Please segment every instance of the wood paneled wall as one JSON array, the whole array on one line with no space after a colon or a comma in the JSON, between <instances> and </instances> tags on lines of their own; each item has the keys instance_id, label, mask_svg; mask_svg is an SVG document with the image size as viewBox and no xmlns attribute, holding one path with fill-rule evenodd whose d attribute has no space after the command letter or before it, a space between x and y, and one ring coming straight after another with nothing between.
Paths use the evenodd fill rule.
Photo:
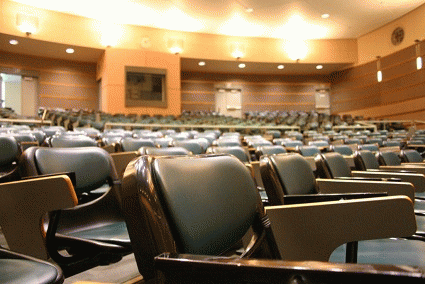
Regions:
<instances>
[{"instance_id":1,"label":"wood paneled wall","mask_svg":"<svg viewBox=\"0 0 425 284\"><path fill-rule=\"evenodd\" d=\"M228 74L206 73L186 72L182 72L181 81L182 107L182 111L214 111L216 86L228 83L241 88L242 98L242 112L253 111L275 111L286 110L309 111L315 109L315 92L317 88L329 87L329 84L326 77L322 76L279 76Z\"/></svg>"},{"instance_id":2,"label":"wood paneled wall","mask_svg":"<svg viewBox=\"0 0 425 284\"><path fill-rule=\"evenodd\" d=\"M96 63L89 63L75 62L55 59L35 57L4 52L0 51L0 67L12 70L15 73L20 74L28 71L38 76L39 90L39 106L51 108L72 108L98 110L98 88L96 80Z\"/></svg>"},{"instance_id":3,"label":"wood paneled wall","mask_svg":"<svg viewBox=\"0 0 425 284\"><path fill-rule=\"evenodd\" d=\"M412 46L388 56L381 58L381 68L383 75L383 81L378 83L376 74L377 70L377 61L369 63L332 74L329 78L332 84L331 93L331 109L332 113L358 115L366 117L392 119L417 119L424 120L425 106L425 69L416 70L416 57L415 46ZM425 53L425 45L420 42L420 55L423 57Z\"/></svg>"}]
</instances>

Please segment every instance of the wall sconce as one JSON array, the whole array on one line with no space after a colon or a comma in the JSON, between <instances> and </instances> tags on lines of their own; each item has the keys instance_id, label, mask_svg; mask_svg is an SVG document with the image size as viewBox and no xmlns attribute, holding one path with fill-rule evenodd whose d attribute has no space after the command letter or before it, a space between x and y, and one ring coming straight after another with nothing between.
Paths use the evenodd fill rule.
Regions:
<instances>
[{"instance_id":1,"label":"wall sconce","mask_svg":"<svg viewBox=\"0 0 425 284\"><path fill-rule=\"evenodd\" d=\"M298 62L302 59L304 59L308 51L307 43L303 40L291 40L285 44L285 50L287 53L289 58L294 61Z\"/></svg>"},{"instance_id":2,"label":"wall sconce","mask_svg":"<svg viewBox=\"0 0 425 284\"><path fill-rule=\"evenodd\" d=\"M171 53L176 54L176 55L181 53L183 50L183 41L182 39L172 38L170 39L169 39L167 43L167 47L170 51Z\"/></svg>"},{"instance_id":3,"label":"wall sconce","mask_svg":"<svg viewBox=\"0 0 425 284\"><path fill-rule=\"evenodd\" d=\"M237 58L235 59L239 59L243 57L244 57L245 53L246 53L246 49L244 44L240 43L235 43L231 44L231 53L232 57Z\"/></svg>"},{"instance_id":4,"label":"wall sconce","mask_svg":"<svg viewBox=\"0 0 425 284\"><path fill-rule=\"evenodd\" d=\"M422 69L423 65L422 58L420 52L420 40L415 40L416 46L415 45L416 55L416 66L417 70L418 70Z\"/></svg>"},{"instance_id":5,"label":"wall sconce","mask_svg":"<svg viewBox=\"0 0 425 284\"><path fill-rule=\"evenodd\" d=\"M27 15L20 13L18 13L16 19L16 24L19 30L23 32L28 36L36 32L38 28L39 21L37 17L35 16Z\"/></svg>"},{"instance_id":6,"label":"wall sconce","mask_svg":"<svg viewBox=\"0 0 425 284\"><path fill-rule=\"evenodd\" d=\"M378 56L377 57L377 80L378 82L382 82L383 76L382 77L381 65L380 58L382 57Z\"/></svg>"}]
</instances>

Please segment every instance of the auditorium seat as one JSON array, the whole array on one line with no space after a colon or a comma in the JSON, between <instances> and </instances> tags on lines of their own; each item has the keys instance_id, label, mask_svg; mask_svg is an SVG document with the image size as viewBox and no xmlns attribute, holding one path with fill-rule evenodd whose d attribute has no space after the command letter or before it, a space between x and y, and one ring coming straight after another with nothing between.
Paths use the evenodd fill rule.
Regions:
<instances>
[{"instance_id":1,"label":"auditorium seat","mask_svg":"<svg viewBox=\"0 0 425 284\"><path fill-rule=\"evenodd\" d=\"M11 181L20 179L19 166L19 160L22 150L15 138L11 136L6 136L0 135L0 183L3 182Z\"/></svg>"},{"instance_id":2,"label":"auditorium seat","mask_svg":"<svg viewBox=\"0 0 425 284\"><path fill-rule=\"evenodd\" d=\"M286 149L283 146L279 145L271 145L267 146L261 146L256 148L255 153L257 160L260 160L260 157L264 155L271 155L276 154L287 153Z\"/></svg>"},{"instance_id":3,"label":"auditorium seat","mask_svg":"<svg viewBox=\"0 0 425 284\"><path fill-rule=\"evenodd\" d=\"M404 149L400 151L400 156L403 162L408 163L421 163L423 162L423 158L419 152L413 149Z\"/></svg>"},{"instance_id":4,"label":"auditorium seat","mask_svg":"<svg viewBox=\"0 0 425 284\"><path fill-rule=\"evenodd\" d=\"M154 141L151 139L141 138L125 137L120 140L119 141L121 151L126 152L138 151L139 148L144 147L155 147Z\"/></svg>"},{"instance_id":5,"label":"auditorium seat","mask_svg":"<svg viewBox=\"0 0 425 284\"><path fill-rule=\"evenodd\" d=\"M367 181L355 180L347 180L340 182L337 180L318 180L322 190L319 189L310 166L308 162L302 157L296 154L280 154L282 155L264 156L261 161L261 172L263 179L263 183L271 205L277 205L290 204L302 202L312 202L347 199L354 198L362 198L361 192L363 192L365 197L372 192L368 192L372 186L374 192L390 190L392 194L403 195L407 189L412 193L413 189L411 185L406 183L402 186L397 182L380 181L371 183ZM368 241L368 251L361 250L359 257L366 260L369 254L378 253L385 250L386 245L389 245L387 255L382 254L384 263L402 264L397 258L399 253L404 253L416 250L416 249L425 252L425 244L422 238L422 245L420 242L421 236L413 236L419 240L412 241L410 247L405 243L406 239L397 240L384 240ZM425 265L425 260L417 260L413 255L407 264ZM341 187L336 192L346 192L346 194L338 194L328 190L328 184L333 188ZM396 242L400 242L404 249L397 249ZM350 188L354 188L357 194L350 192ZM338 251L340 263L342 260L341 255ZM355 256L347 255L347 260ZM347 253L352 250L347 248ZM336 260L336 254L333 259Z\"/></svg>"},{"instance_id":6,"label":"auditorium seat","mask_svg":"<svg viewBox=\"0 0 425 284\"><path fill-rule=\"evenodd\" d=\"M53 263L18 253L2 248L0 248L0 283L5 284L33 283L42 284L60 284L64 282L64 276L60 267Z\"/></svg>"},{"instance_id":7,"label":"auditorium seat","mask_svg":"<svg viewBox=\"0 0 425 284\"><path fill-rule=\"evenodd\" d=\"M326 271L336 271L334 264L326 262L334 248L347 241L414 234L415 223L411 201L406 197L400 196L371 198L353 201L334 201L304 205L278 206L263 208L254 182L243 164L234 157L226 155L207 155L203 156L156 157L143 156L128 165L121 190L122 202L139 270L145 280L160 277L157 272L159 261L158 255L165 253L172 257L175 253L188 254L189 259L208 258L210 262L225 260L232 262L242 258L281 259L298 262L299 267L309 266L309 260L321 261ZM178 269L188 277L201 271L192 271L192 261L188 260ZM161 264L161 270L172 274L169 265ZM284 261L278 261L274 264L282 268L286 265ZM344 234L334 229L344 224ZM251 233L246 241L242 239L250 228ZM209 268L207 263L202 271L208 274ZM235 270L243 269L237 264L230 269ZM204 279L200 283L215 281L213 279ZM188 279L182 279L181 283L192 282ZM351 267L362 268L362 265ZM233 274L229 271L223 274Z\"/></svg>"},{"instance_id":8,"label":"auditorium seat","mask_svg":"<svg viewBox=\"0 0 425 284\"><path fill-rule=\"evenodd\" d=\"M78 206L61 210L59 215L50 218L49 222L57 222L57 229L51 238L50 247L53 252L65 247L71 254L75 253L76 256L68 258L58 253L50 256L62 266L72 266L74 258L83 257L88 258L88 262L98 261L107 263L117 261L124 255L131 253L131 246L126 227L121 210L118 188L120 184L112 159L107 152L97 147L59 148L32 147L22 154L20 162L23 176L32 177L62 173L75 173L75 192L79 199Z\"/></svg>"}]
</instances>

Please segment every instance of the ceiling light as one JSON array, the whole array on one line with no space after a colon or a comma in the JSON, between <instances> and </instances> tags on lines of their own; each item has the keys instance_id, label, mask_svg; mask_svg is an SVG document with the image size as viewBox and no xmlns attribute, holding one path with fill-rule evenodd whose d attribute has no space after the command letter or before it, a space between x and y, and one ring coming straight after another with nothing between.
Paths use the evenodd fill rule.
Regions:
<instances>
[{"instance_id":1,"label":"ceiling light","mask_svg":"<svg viewBox=\"0 0 425 284\"><path fill-rule=\"evenodd\" d=\"M200 66L204 66L207 64L203 61L201 61L197 64Z\"/></svg>"},{"instance_id":2,"label":"ceiling light","mask_svg":"<svg viewBox=\"0 0 425 284\"><path fill-rule=\"evenodd\" d=\"M250 13L251 13L255 10L252 8L247 8L246 7L245 12Z\"/></svg>"},{"instance_id":3,"label":"ceiling light","mask_svg":"<svg viewBox=\"0 0 425 284\"><path fill-rule=\"evenodd\" d=\"M302 40L291 40L285 43L285 49L287 53L289 58L297 62L305 58L305 57L308 52L308 48L306 42Z\"/></svg>"},{"instance_id":4,"label":"ceiling light","mask_svg":"<svg viewBox=\"0 0 425 284\"><path fill-rule=\"evenodd\" d=\"M171 53L176 54L176 55L181 53L183 50L183 39L177 38L170 38L167 43L168 49L169 49Z\"/></svg>"},{"instance_id":5,"label":"ceiling light","mask_svg":"<svg viewBox=\"0 0 425 284\"><path fill-rule=\"evenodd\" d=\"M242 69L246 67L247 66L243 63L241 63L237 66Z\"/></svg>"},{"instance_id":6,"label":"ceiling light","mask_svg":"<svg viewBox=\"0 0 425 284\"><path fill-rule=\"evenodd\" d=\"M380 58L382 57L378 56L377 57L377 80L378 82L382 82L383 78L383 75L381 69L381 63Z\"/></svg>"},{"instance_id":7,"label":"ceiling light","mask_svg":"<svg viewBox=\"0 0 425 284\"><path fill-rule=\"evenodd\" d=\"M330 15L326 13L324 14L323 15L322 13L321 18L326 19L330 17Z\"/></svg>"},{"instance_id":8,"label":"ceiling light","mask_svg":"<svg viewBox=\"0 0 425 284\"><path fill-rule=\"evenodd\" d=\"M284 69L284 65L278 65L277 68L280 69Z\"/></svg>"},{"instance_id":9,"label":"ceiling light","mask_svg":"<svg viewBox=\"0 0 425 284\"><path fill-rule=\"evenodd\" d=\"M39 22L38 18L35 16L27 15L19 13L18 12L16 19L16 24L19 30L25 33L29 36L29 35L34 33L37 31Z\"/></svg>"},{"instance_id":10,"label":"ceiling light","mask_svg":"<svg viewBox=\"0 0 425 284\"><path fill-rule=\"evenodd\" d=\"M74 53L74 49L72 48L67 48L66 51L66 53L70 54Z\"/></svg>"},{"instance_id":11,"label":"ceiling light","mask_svg":"<svg viewBox=\"0 0 425 284\"><path fill-rule=\"evenodd\" d=\"M13 39L12 39L8 42L12 45L17 45L19 42L17 40Z\"/></svg>"},{"instance_id":12,"label":"ceiling light","mask_svg":"<svg viewBox=\"0 0 425 284\"><path fill-rule=\"evenodd\" d=\"M420 52L420 40L415 40L416 45L415 43L416 59L416 64L417 70L418 70L422 69L423 65L422 58Z\"/></svg>"},{"instance_id":13,"label":"ceiling light","mask_svg":"<svg viewBox=\"0 0 425 284\"><path fill-rule=\"evenodd\" d=\"M323 65L318 65L317 64L316 69L319 69L317 70L323 69Z\"/></svg>"}]
</instances>

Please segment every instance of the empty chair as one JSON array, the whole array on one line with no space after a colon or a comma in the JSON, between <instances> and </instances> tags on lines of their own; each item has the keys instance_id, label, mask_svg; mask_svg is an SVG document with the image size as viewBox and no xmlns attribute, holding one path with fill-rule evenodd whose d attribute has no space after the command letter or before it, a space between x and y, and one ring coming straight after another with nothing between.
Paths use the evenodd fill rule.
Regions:
<instances>
[{"instance_id":1,"label":"empty chair","mask_svg":"<svg viewBox=\"0 0 425 284\"><path fill-rule=\"evenodd\" d=\"M416 150L412 149L405 149L400 151L400 156L402 161L406 163L421 163L423 162L423 158L420 153Z\"/></svg>"},{"instance_id":2,"label":"empty chair","mask_svg":"<svg viewBox=\"0 0 425 284\"><path fill-rule=\"evenodd\" d=\"M326 209L320 203L293 206L271 207L265 212L258 195L254 182L243 164L234 157L226 155L204 156L156 157L144 156L129 164L124 178L121 196L138 267L145 280L157 277L155 257L164 252L168 252L172 258L177 252L200 259L207 257L212 262L225 259L232 261L225 256L233 255L232 259L239 258L249 258L326 261L335 246L352 238L359 239L365 231L369 232L368 238L373 238L377 236L407 234L414 232L414 218L410 201L405 197L384 197L377 199L366 199L354 202L350 201L326 203ZM341 234L331 227L349 220L345 217L351 214L363 214L361 223L352 218L346 235ZM388 227L382 228L382 215L390 213ZM185 265L174 271L191 272L190 261ZM241 242L242 238L251 227L251 241ZM388 206L400 206L400 211L394 212L393 208L383 208L384 203ZM325 266L332 270L333 264L326 262ZM204 266L205 271L209 270L208 266ZM306 263L296 263L302 266ZM229 282L239 282L235 279ZM375 226L381 227L378 231ZM234 270L240 267L235 265ZM271 218L269 223L267 215Z\"/></svg>"},{"instance_id":3,"label":"empty chair","mask_svg":"<svg viewBox=\"0 0 425 284\"><path fill-rule=\"evenodd\" d=\"M170 137L164 137L160 138L157 138L153 139L153 141L156 147L163 148L169 147L173 141L174 140Z\"/></svg>"},{"instance_id":4,"label":"empty chair","mask_svg":"<svg viewBox=\"0 0 425 284\"><path fill-rule=\"evenodd\" d=\"M271 205L280 205L289 203L283 199L296 195L310 195L318 193L366 193L371 191L371 187L373 187L373 192L388 192L392 195L405 194L410 197L414 197L414 189L412 185L408 183L388 182L377 181L369 182L365 180L356 180L316 179L313 171L307 159L296 153L288 153L269 156L263 156L260 162L261 177ZM315 200L314 197L306 200ZM335 198L348 198L339 196ZM359 195L352 195L357 197Z\"/></svg>"},{"instance_id":5,"label":"empty chair","mask_svg":"<svg viewBox=\"0 0 425 284\"><path fill-rule=\"evenodd\" d=\"M72 266L74 259L81 255L90 261L94 260L107 262L116 261L124 255L131 252L131 246L126 227L121 211L118 192L119 180L111 156L105 151L97 147L63 148L32 147L22 154L21 162L22 176L31 177L61 173L75 173L75 185L74 189L79 199L79 204L75 207L61 210L59 215L49 221L57 222L57 230L50 243L52 252L65 248L76 255L68 258L57 253L51 257L63 267Z\"/></svg>"},{"instance_id":6,"label":"empty chair","mask_svg":"<svg viewBox=\"0 0 425 284\"><path fill-rule=\"evenodd\" d=\"M349 156L353 155L354 152L353 152L352 148L347 145L330 145L330 150L331 152L335 152L340 153L340 154L345 156Z\"/></svg>"},{"instance_id":7,"label":"empty chair","mask_svg":"<svg viewBox=\"0 0 425 284\"><path fill-rule=\"evenodd\" d=\"M255 154L257 158L258 161L262 155L271 155L276 154L287 153L286 149L283 146L279 145L271 145L269 146L261 146L256 149Z\"/></svg>"},{"instance_id":8,"label":"empty chair","mask_svg":"<svg viewBox=\"0 0 425 284\"><path fill-rule=\"evenodd\" d=\"M386 166L399 166L402 164L401 159L397 153L389 151L385 152L383 152L379 151L376 155L379 165Z\"/></svg>"},{"instance_id":9,"label":"empty chair","mask_svg":"<svg viewBox=\"0 0 425 284\"><path fill-rule=\"evenodd\" d=\"M329 146L329 145L328 141L322 140L316 140L314 141L310 141L309 140L308 145L312 146L316 146L317 147L322 151L328 148Z\"/></svg>"},{"instance_id":10,"label":"empty chair","mask_svg":"<svg viewBox=\"0 0 425 284\"><path fill-rule=\"evenodd\" d=\"M296 147L301 146L303 146L303 142L298 140L288 140L284 141L281 141L281 143L287 150L294 151Z\"/></svg>"},{"instance_id":11,"label":"empty chair","mask_svg":"<svg viewBox=\"0 0 425 284\"><path fill-rule=\"evenodd\" d=\"M249 163L250 161L250 157L248 151L244 148L240 146L231 146L227 147L210 147L208 151L209 153L220 154L230 154L234 156L244 163Z\"/></svg>"},{"instance_id":12,"label":"empty chair","mask_svg":"<svg viewBox=\"0 0 425 284\"><path fill-rule=\"evenodd\" d=\"M190 151L185 148L181 147L169 147L165 148L147 147L143 147L138 150L140 155L148 155L163 156L182 155L190 155L191 153Z\"/></svg>"},{"instance_id":13,"label":"empty chair","mask_svg":"<svg viewBox=\"0 0 425 284\"><path fill-rule=\"evenodd\" d=\"M67 131L66 130L63 126L48 126L46 127L42 127L41 129L46 135L46 137L50 137L56 134L63 132Z\"/></svg>"},{"instance_id":14,"label":"empty chair","mask_svg":"<svg viewBox=\"0 0 425 284\"><path fill-rule=\"evenodd\" d=\"M375 153L379 151L379 147L378 144L360 144L359 146L358 144L358 149L361 150L365 150Z\"/></svg>"},{"instance_id":15,"label":"empty chair","mask_svg":"<svg viewBox=\"0 0 425 284\"><path fill-rule=\"evenodd\" d=\"M150 139L141 138L125 137L121 140L120 139L121 150L124 152L138 151L139 148L144 147L155 147L154 141Z\"/></svg>"},{"instance_id":16,"label":"empty chair","mask_svg":"<svg viewBox=\"0 0 425 284\"><path fill-rule=\"evenodd\" d=\"M213 144L219 147L227 147L240 146L242 145L240 139L239 141L239 137L234 138L234 137L231 136L227 138L220 138L214 141Z\"/></svg>"},{"instance_id":17,"label":"empty chair","mask_svg":"<svg viewBox=\"0 0 425 284\"><path fill-rule=\"evenodd\" d=\"M186 149L192 153L196 155L196 154L200 154L205 153L206 150L207 149L202 146L206 144L201 145L201 142L197 139L188 139L186 140L177 140L173 142L173 145L177 147L182 147Z\"/></svg>"},{"instance_id":18,"label":"empty chair","mask_svg":"<svg viewBox=\"0 0 425 284\"><path fill-rule=\"evenodd\" d=\"M90 136L82 135L69 136L63 135L55 135L49 138L48 141L49 147L60 148L84 147L96 147L98 144L94 139L89 137Z\"/></svg>"},{"instance_id":19,"label":"empty chair","mask_svg":"<svg viewBox=\"0 0 425 284\"><path fill-rule=\"evenodd\" d=\"M297 146L296 148L296 152L301 154L302 156L309 157L313 157L322 152L320 150L317 146L311 145L304 145L302 146Z\"/></svg>"},{"instance_id":20,"label":"empty chair","mask_svg":"<svg viewBox=\"0 0 425 284\"><path fill-rule=\"evenodd\" d=\"M6 249L0 248L0 283L6 284L19 283L55 284L63 283L64 279L63 273L60 267L53 263L11 251Z\"/></svg>"},{"instance_id":21,"label":"empty chair","mask_svg":"<svg viewBox=\"0 0 425 284\"><path fill-rule=\"evenodd\" d=\"M22 152L21 148L15 138L11 136L0 136L0 182L4 182L9 181L20 179L19 166L19 159Z\"/></svg>"}]
</instances>

